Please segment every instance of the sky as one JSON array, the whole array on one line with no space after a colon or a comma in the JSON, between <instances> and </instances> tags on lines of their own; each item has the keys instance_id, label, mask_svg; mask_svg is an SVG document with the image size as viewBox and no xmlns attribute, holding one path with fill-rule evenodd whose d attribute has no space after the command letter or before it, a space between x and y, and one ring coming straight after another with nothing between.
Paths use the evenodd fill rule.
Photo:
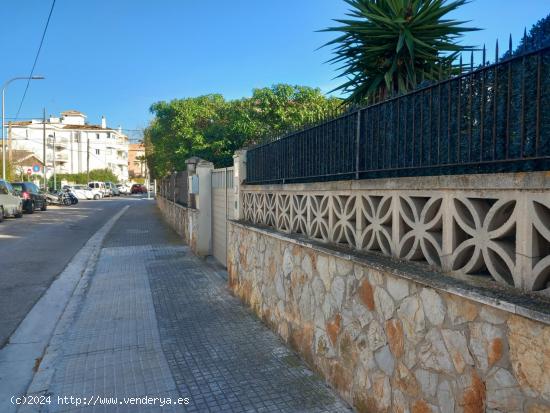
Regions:
<instances>
[{"instance_id":1,"label":"sky","mask_svg":"<svg viewBox=\"0 0 550 413\"><path fill-rule=\"evenodd\" d=\"M338 85L336 67L325 63L331 56L330 48L318 48L335 36L330 33L318 33L320 29L333 25L332 19L344 17L349 5L341 0L57 0L34 75L43 75L47 79L31 82L19 116L24 119L41 117L44 107L48 116L72 108L87 114L89 123L98 124L103 114L109 127L122 126L130 136L137 137L151 118L149 107L154 102L219 92L231 100L250 95L253 88L285 83L318 87L326 93ZM0 43L3 58L0 67L0 83L16 76L29 76L51 5L51 0L1 0L3 21L0 27ZM452 15L459 20L471 20L470 24L485 30L467 34L463 40L464 44L480 46L486 42L493 51L496 38L507 45L509 32L518 41L525 27L530 28L536 21L550 13L550 0L473 0ZM26 81L15 81L6 92L6 120L15 118L26 85Z\"/></svg>"}]
</instances>

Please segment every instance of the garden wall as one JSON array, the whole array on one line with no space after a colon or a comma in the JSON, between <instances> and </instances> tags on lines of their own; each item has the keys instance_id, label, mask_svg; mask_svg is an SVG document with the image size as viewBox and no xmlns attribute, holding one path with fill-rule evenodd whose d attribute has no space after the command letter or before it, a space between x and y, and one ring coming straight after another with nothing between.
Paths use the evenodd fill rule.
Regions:
<instances>
[{"instance_id":1,"label":"garden wall","mask_svg":"<svg viewBox=\"0 0 550 413\"><path fill-rule=\"evenodd\" d=\"M550 308L544 297L481 281L477 284L430 270L426 265L397 260L377 254L353 251L323 244L300 235L286 234L253 224L233 221L229 223L228 256L229 285L233 292L302 356L315 369L359 412L522 412L537 413L550 411Z\"/></svg>"},{"instance_id":2,"label":"garden wall","mask_svg":"<svg viewBox=\"0 0 550 413\"><path fill-rule=\"evenodd\" d=\"M157 196L156 201L159 208L164 218L168 223L182 238L185 243L189 245L194 252L196 252L198 228L198 211L194 209L182 206L167 199L161 196Z\"/></svg>"}]
</instances>

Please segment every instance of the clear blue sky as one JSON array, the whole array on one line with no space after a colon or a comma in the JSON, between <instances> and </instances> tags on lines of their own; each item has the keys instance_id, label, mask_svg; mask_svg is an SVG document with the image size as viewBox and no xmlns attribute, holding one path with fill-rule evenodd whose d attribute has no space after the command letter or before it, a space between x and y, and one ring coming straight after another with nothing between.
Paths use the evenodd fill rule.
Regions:
<instances>
[{"instance_id":1,"label":"clear blue sky","mask_svg":"<svg viewBox=\"0 0 550 413\"><path fill-rule=\"evenodd\" d=\"M32 82L20 116L24 118L41 116L43 106L52 114L68 109L77 109L86 113L90 123L98 123L102 114L106 115L109 126L131 129L145 127L150 117L148 109L152 102L218 92L231 99L249 95L252 89L281 82L319 87L326 92L335 86L335 67L324 63L330 56L330 49L315 50L333 36L315 31L331 25L331 19L343 16L348 6L341 0L92 0L58 0L35 73L45 75L47 80ZM18 0L2 2L3 21L0 27L2 62L0 66L0 81L29 73L51 4L51 0ZM517 40L526 28L550 12L550 0L474 0L454 16L486 30L468 35L463 42L476 45L486 42L492 47L497 36L506 45L509 31ZM7 93L6 117L14 117L26 84L20 81L11 85Z\"/></svg>"}]
</instances>

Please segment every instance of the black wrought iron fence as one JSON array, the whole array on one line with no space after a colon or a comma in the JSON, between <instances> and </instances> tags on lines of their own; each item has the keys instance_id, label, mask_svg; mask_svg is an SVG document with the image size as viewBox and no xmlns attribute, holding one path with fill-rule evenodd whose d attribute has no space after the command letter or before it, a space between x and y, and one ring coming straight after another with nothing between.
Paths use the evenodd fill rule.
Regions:
<instances>
[{"instance_id":1,"label":"black wrought iron fence","mask_svg":"<svg viewBox=\"0 0 550 413\"><path fill-rule=\"evenodd\" d=\"M188 206L188 175L187 171L181 171L179 172L175 172L170 175L158 180L158 190L160 195L165 198L184 206Z\"/></svg>"},{"instance_id":2,"label":"black wrought iron fence","mask_svg":"<svg viewBox=\"0 0 550 413\"><path fill-rule=\"evenodd\" d=\"M247 154L247 184L306 182L345 179L362 179L387 177L550 170L550 46L476 69L464 74L386 101L363 108L323 123L282 137L277 140L250 148Z\"/></svg>"}]
</instances>

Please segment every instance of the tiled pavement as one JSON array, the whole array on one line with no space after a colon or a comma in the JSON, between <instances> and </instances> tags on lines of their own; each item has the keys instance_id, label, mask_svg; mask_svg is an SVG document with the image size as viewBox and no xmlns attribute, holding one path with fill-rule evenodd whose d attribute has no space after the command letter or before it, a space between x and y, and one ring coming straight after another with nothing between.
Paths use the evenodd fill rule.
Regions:
<instances>
[{"instance_id":1,"label":"tiled pavement","mask_svg":"<svg viewBox=\"0 0 550 413\"><path fill-rule=\"evenodd\" d=\"M133 412L140 411L231 412L348 412L348 407L271 332L229 293L224 278L208 264L192 255L186 247L180 244L175 233L165 225L153 202L144 201L133 205L119 220L105 241L95 272L61 340L61 349L49 387L49 392L55 400L59 396L79 396L154 397L189 398L189 404L184 406L128 406L123 404L106 406L73 406L52 404L44 407L42 411Z\"/></svg>"}]
</instances>

